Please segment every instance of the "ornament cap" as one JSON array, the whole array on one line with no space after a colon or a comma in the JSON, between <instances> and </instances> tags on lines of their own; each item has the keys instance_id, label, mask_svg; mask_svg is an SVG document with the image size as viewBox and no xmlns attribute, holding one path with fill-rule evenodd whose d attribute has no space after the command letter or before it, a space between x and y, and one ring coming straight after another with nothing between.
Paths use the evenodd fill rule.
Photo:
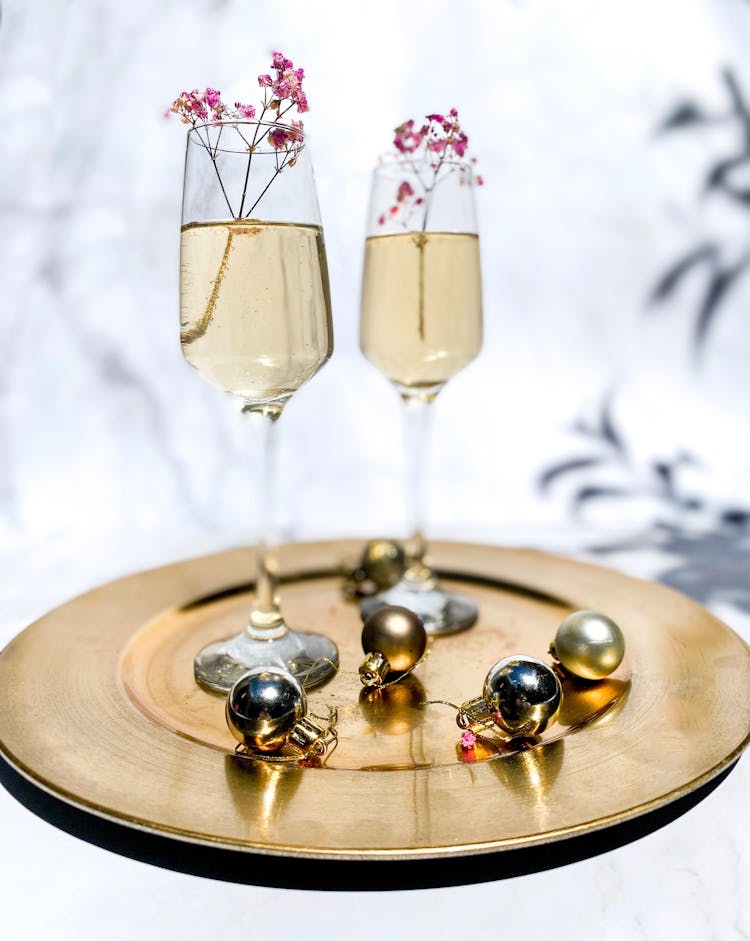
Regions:
<instances>
[{"instance_id":1,"label":"ornament cap","mask_svg":"<svg viewBox=\"0 0 750 941\"><path fill-rule=\"evenodd\" d=\"M378 687L382 685L391 669L390 663L384 655L378 651L370 652L359 667L360 678L363 685L367 687Z\"/></svg>"},{"instance_id":2,"label":"ornament cap","mask_svg":"<svg viewBox=\"0 0 750 941\"><path fill-rule=\"evenodd\" d=\"M319 755L324 754L328 746L327 738L328 734L326 729L319 725L306 715L301 720L297 722L288 735L287 743L302 752L304 756Z\"/></svg>"},{"instance_id":3,"label":"ornament cap","mask_svg":"<svg viewBox=\"0 0 750 941\"><path fill-rule=\"evenodd\" d=\"M496 720L494 707L483 697L479 697L465 702L460 707L456 719L457 725L461 728L476 734L491 728L495 725Z\"/></svg>"}]
</instances>

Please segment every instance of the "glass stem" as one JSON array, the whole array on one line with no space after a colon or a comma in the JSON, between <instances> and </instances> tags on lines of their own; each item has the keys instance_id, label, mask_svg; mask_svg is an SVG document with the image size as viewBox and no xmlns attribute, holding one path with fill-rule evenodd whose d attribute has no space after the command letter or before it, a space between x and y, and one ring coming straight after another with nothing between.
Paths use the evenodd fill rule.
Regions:
<instances>
[{"instance_id":1,"label":"glass stem","mask_svg":"<svg viewBox=\"0 0 750 941\"><path fill-rule=\"evenodd\" d=\"M259 530L257 539L255 597L246 632L255 640L271 640L283 636L288 630L280 610L278 594L278 566L274 551L276 488L276 423L281 410L261 408L247 404L242 410L255 425L261 448L261 463L258 483L259 505Z\"/></svg>"},{"instance_id":2,"label":"glass stem","mask_svg":"<svg viewBox=\"0 0 750 941\"><path fill-rule=\"evenodd\" d=\"M405 577L408 581L425 584L434 582L435 577L425 560L426 546L424 534L426 514L426 496L427 492L425 472L427 466L430 435L431 403L426 399L419 396L403 396L405 420L404 425L406 463L406 516L409 526L409 539L406 546L407 566Z\"/></svg>"}]
</instances>

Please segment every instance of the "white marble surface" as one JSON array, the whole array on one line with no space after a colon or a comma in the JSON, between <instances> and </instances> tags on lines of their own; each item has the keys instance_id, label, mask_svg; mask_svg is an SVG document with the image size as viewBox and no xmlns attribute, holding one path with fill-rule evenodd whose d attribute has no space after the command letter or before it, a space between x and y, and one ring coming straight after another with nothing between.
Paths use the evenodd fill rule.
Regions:
<instances>
[{"instance_id":1,"label":"white marble surface","mask_svg":"<svg viewBox=\"0 0 750 941\"><path fill-rule=\"evenodd\" d=\"M744 0L638 0L616 6L585 0L490 0L311 4L297 0L190 0L117 4L101 0L2 0L0 79L5 121L0 159L1 289L0 341L5 352L0 380L0 645L48 608L108 577L248 541L257 498L251 483L255 458L236 413L181 361L177 339L177 233L183 152L183 127L162 120L163 108L181 88L207 84L248 98L272 48L279 47L308 70L311 132L331 270L337 348L333 360L293 402L283 420L281 529L290 538L398 532L401 524L398 411L395 396L357 351L358 284L369 168L395 123L409 115L457 104L488 181L480 205L487 327L485 350L438 402L430 494L433 532L467 539L524 541L568 551L645 528L664 509L647 478L648 461L688 449L701 456L690 485L702 496L708 526L715 506L750 504L750 333L744 329L750 279L729 298L699 364L690 355L695 281L658 314L648 315L646 298L665 266L687 247L707 238L745 239L747 215L699 196L707 159L733 144L735 131L718 125L711 137L655 137L654 129L678 100L695 96L709 108L722 106L719 68L730 63L746 81L750 7ZM364 907L384 911L375 928L391 937L494 937L739 939L750 935L749 771L744 760L717 791L671 826L609 854L558 870L487 885L382 894L309 893L235 886L155 869L83 843L41 822L0 791L0 934L13 940L234 937L241 936L348 938L373 929ZM617 419L626 430L638 499L585 512L578 531L569 530L567 495L538 496L533 481L546 463L575 454L570 421L612 386L618 388ZM606 562L643 575L663 576L668 555L641 538L638 550L606 555ZM731 591L709 599L717 612L750 640L749 624ZM745 540L731 536L725 546L737 568L744 562Z\"/></svg>"}]
</instances>

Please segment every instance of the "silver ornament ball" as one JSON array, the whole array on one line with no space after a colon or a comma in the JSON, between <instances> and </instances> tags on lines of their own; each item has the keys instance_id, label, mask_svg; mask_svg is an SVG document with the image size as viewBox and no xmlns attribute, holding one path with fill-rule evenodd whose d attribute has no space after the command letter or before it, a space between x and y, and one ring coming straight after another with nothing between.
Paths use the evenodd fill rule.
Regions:
<instances>
[{"instance_id":1,"label":"silver ornament ball","mask_svg":"<svg viewBox=\"0 0 750 941\"><path fill-rule=\"evenodd\" d=\"M625 639L619 626L610 618L598 612L590 610L580 610L571 614L561 622L550 650L553 655L568 672L587 680L598 680L609 676L621 663L625 653Z\"/></svg>"},{"instance_id":2,"label":"silver ornament ball","mask_svg":"<svg viewBox=\"0 0 750 941\"><path fill-rule=\"evenodd\" d=\"M498 661L488 672L484 685L483 696L495 712L495 720L505 732L514 736L534 736L540 734L557 718L562 700L562 690L558 678L550 667L536 658L525 656L512 656Z\"/></svg>"},{"instance_id":3,"label":"silver ornament ball","mask_svg":"<svg viewBox=\"0 0 750 941\"><path fill-rule=\"evenodd\" d=\"M259 752L269 752L277 750L285 741L289 733L306 712L306 697L300 684L292 674L280 667L257 667L239 678L230 691L226 703L226 720L232 734L240 743L251 750Z\"/></svg>"}]
</instances>

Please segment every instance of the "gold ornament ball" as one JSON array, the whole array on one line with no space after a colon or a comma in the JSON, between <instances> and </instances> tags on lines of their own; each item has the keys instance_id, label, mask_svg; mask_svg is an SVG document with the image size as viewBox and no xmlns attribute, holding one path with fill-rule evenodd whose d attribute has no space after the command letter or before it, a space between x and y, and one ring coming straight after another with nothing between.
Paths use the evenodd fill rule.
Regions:
<instances>
[{"instance_id":1,"label":"gold ornament ball","mask_svg":"<svg viewBox=\"0 0 750 941\"><path fill-rule=\"evenodd\" d=\"M405 570L405 554L403 548L393 541L380 539L368 542L364 549L360 563L360 567L367 578L376 584L379 589L387 589L396 584L401 578Z\"/></svg>"},{"instance_id":2,"label":"gold ornament ball","mask_svg":"<svg viewBox=\"0 0 750 941\"><path fill-rule=\"evenodd\" d=\"M625 641L622 631L614 621L601 613L590 610L582 610L573 613L564 619L559 626L550 651L563 667L571 673L584 679L593 680L603 679L613 673L621 663L625 653Z\"/></svg>"},{"instance_id":3,"label":"gold ornament ball","mask_svg":"<svg viewBox=\"0 0 750 941\"><path fill-rule=\"evenodd\" d=\"M427 637L422 621L415 613L401 606L389 605L378 609L368 616L363 625L362 634L362 647L366 654L377 652L382 654L388 662L392 671L403 672L415 666L426 650Z\"/></svg>"},{"instance_id":4,"label":"gold ornament ball","mask_svg":"<svg viewBox=\"0 0 750 941\"><path fill-rule=\"evenodd\" d=\"M254 668L239 678L228 694L225 710L227 724L233 736L244 746L256 752L273 752L284 744L289 733L306 712L306 698L301 686L294 676L283 668L270 666Z\"/></svg>"}]
</instances>

